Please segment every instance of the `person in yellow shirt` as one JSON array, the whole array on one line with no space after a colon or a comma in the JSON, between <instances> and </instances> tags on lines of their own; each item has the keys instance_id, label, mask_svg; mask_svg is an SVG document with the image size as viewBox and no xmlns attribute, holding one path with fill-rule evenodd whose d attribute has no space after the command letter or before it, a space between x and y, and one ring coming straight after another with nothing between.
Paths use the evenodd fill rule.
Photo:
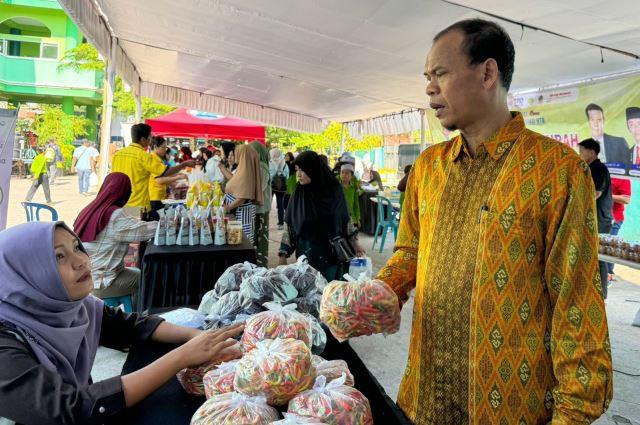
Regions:
<instances>
[{"instance_id":1,"label":"person in yellow shirt","mask_svg":"<svg viewBox=\"0 0 640 425\"><path fill-rule=\"evenodd\" d=\"M591 423L603 414L612 399L612 359L598 263L598 241L594 187L587 164L569 147L527 129L522 114L508 110L507 97L514 69L515 48L505 29L493 22L474 18L455 23L437 35L426 60L427 95L439 121L447 130L459 130L461 134L448 141L431 146L420 154L409 176L395 252L377 276L391 286L403 303L415 288L409 355L398 397L398 405L414 424L543 424L562 425Z\"/></svg>"},{"instance_id":2,"label":"person in yellow shirt","mask_svg":"<svg viewBox=\"0 0 640 425\"><path fill-rule=\"evenodd\" d=\"M39 186L42 186L45 196L47 205L51 203L51 200L47 167L47 161L44 148L40 146L36 148L37 154L32 163L30 169L33 178L33 182L26 196L25 201L27 202L31 202Z\"/></svg>"},{"instance_id":3,"label":"person in yellow shirt","mask_svg":"<svg viewBox=\"0 0 640 425\"><path fill-rule=\"evenodd\" d=\"M146 151L151 141L151 126L142 123L133 125L131 129L132 143L114 154L112 168L112 172L122 172L130 178L132 185L132 193L129 201L126 206L127 212L138 217L137 211L141 211L143 217L148 217L151 210L149 191L149 179L152 175L156 178L173 176L185 168L195 166L195 161L189 160L173 167L169 167L156 160L152 154Z\"/></svg>"},{"instance_id":4,"label":"person in yellow shirt","mask_svg":"<svg viewBox=\"0 0 640 425\"><path fill-rule=\"evenodd\" d=\"M149 178L149 192L151 208L150 219L155 221L159 219L158 210L164 208L162 201L167 198L167 185L169 185L180 180L185 180L189 177L183 173L178 173L172 176L157 176L152 174ZM153 151L152 156L155 163L166 165L165 159L167 151L167 144L165 139L161 136L152 137L151 147Z\"/></svg>"}]
</instances>

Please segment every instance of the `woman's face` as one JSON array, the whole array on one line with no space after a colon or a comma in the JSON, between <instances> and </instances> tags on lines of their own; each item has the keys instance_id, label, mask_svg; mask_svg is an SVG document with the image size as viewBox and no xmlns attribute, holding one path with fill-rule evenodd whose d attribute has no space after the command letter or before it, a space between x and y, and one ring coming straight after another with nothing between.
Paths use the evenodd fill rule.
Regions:
<instances>
[{"instance_id":1,"label":"woman's face","mask_svg":"<svg viewBox=\"0 0 640 425\"><path fill-rule=\"evenodd\" d=\"M167 152L167 146L166 142L161 145L156 147L155 149L155 153L159 156L163 158L166 156Z\"/></svg>"},{"instance_id":2,"label":"woman's face","mask_svg":"<svg viewBox=\"0 0 640 425\"><path fill-rule=\"evenodd\" d=\"M235 153L232 149L232 151L230 151L228 156L226 158L230 166L231 165L235 165Z\"/></svg>"},{"instance_id":3,"label":"woman's face","mask_svg":"<svg viewBox=\"0 0 640 425\"><path fill-rule=\"evenodd\" d=\"M90 263L90 258L82 249L80 245L80 240L65 229L59 227L55 229L54 239L55 255L59 273L67 292L72 300L79 300L88 296L94 288L94 284L92 279Z\"/></svg>"},{"instance_id":4,"label":"woman's face","mask_svg":"<svg viewBox=\"0 0 640 425\"><path fill-rule=\"evenodd\" d=\"M293 155L288 154L286 155L285 156L285 160L286 162L290 162L294 160L295 159L291 156Z\"/></svg>"},{"instance_id":5,"label":"woman's face","mask_svg":"<svg viewBox=\"0 0 640 425\"><path fill-rule=\"evenodd\" d=\"M352 173L350 171L346 170L342 170L340 173L341 181L345 184L351 183L350 182L352 177Z\"/></svg>"},{"instance_id":6,"label":"woman's face","mask_svg":"<svg viewBox=\"0 0 640 425\"><path fill-rule=\"evenodd\" d=\"M311 183L311 178L301 169L297 166L296 167L296 175L298 183L302 185L306 185Z\"/></svg>"}]
</instances>

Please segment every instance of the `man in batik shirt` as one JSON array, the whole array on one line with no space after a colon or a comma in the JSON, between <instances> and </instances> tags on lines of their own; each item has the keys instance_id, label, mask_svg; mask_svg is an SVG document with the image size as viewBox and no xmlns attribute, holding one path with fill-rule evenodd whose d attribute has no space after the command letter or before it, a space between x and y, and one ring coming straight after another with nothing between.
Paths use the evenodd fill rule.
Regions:
<instances>
[{"instance_id":1,"label":"man in batik shirt","mask_svg":"<svg viewBox=\"0 0 640 425\"><path fill-rule=\"evenodd\" d=\"M415 424L588 424L604 412L612 397L612 371L609 338L598 267L597 231L594 190L588 166L568 147L526 129L521 114L508 112L507 95L514 69L514 47L507 33L497 24L481 20L467 20L452 25L437 36L426 61L427 94L438 118L445 129L460 130L461 136L431 147L420 155L410 175L395 253L378 276L392 287L404 303L410 290L416 289L409 357L397 403Z\"/></svg>"}]
</instances>

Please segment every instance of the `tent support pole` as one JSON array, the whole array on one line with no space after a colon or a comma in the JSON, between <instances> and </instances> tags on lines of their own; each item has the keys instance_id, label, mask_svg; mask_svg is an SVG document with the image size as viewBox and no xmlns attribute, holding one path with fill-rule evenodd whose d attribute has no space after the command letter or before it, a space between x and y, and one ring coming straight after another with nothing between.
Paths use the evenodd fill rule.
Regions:
<instances>
[{"instance_id":1,"label":"tent support pole","mask_svg":"<svg viewBox=\"0 0 640 425\"><path fill-rule=\"evenodd\" d=\"M135 95L135 123L141 123L142 121L142 112L141 97L139 93Z\"/></svg>"},{"instance_id":2,"label":"tent support pole","mask_svg":"<svg viewBox=\"0 0 640 425\"><path fill-rule=\"evenodd\" d=\"M424 109L420 109L420 119L421 123L420 134L420 152L424 151L426 147L426 135L425 128L426 112Z\"/></svg>"},{"instance_id":3,"label":"tent support pole","mask_svg":"<svg viewBox=\"0 0 640 425\"><path fill-rule=\"evenodd\" d=\"M100 156L99 177L99 184L101 185L107 175L109 163L109 147L111 140L111 132L112 110L115 85L115 62L113 57L106 60L106 69L104 89L101 128ZM115 52L115 37L112 40L112 52Z\"/></svg>"},{"instance_id":4,"label":"tent support pole","mask_svg":"<svg viewBox=\"0 0 640 425\"><path fill-rule=\"evenodd\" d=\"M341 134L340 139L341 137L340 146L340 154L344 153L345 149L345 125L343 122L341 125Z\"/></svg>"}]
</instances>

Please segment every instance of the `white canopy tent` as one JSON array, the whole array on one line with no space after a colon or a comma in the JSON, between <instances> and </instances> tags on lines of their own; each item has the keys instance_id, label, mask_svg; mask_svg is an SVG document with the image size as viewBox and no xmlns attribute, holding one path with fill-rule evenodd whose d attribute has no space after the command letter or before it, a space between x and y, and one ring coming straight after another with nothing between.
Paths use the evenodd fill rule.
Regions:
<instances>
[{"instance_id":1,"label":"white canopy tent","mask_svg":"<svg viewBox=\"0 0 640 425\"><path fill-rule=\"evenodd\" d=\"M456 20L478 16L498 20L510 33L516 46L516 69L512 90L517 92L604 75L640 70L640 21L640 2L636 0L540 0L524 2L505 0L459 0L457 5L441 0L197 0L59 0L71 17L105 57L111 58L117 72L140 94L178 106L209 111L300 131L320 132L328 121L349 122L350 130L361 133L419 129L421 120L415 109L426 108L425 81L422 74L425 58L433 37L438 31ZM481 11L543 30L538 30L490 17ZM590 43L630 53L622 54L584 43ZM410 111L399 115L388 115L401 111Z\"/></svg>"}]
</instances>

